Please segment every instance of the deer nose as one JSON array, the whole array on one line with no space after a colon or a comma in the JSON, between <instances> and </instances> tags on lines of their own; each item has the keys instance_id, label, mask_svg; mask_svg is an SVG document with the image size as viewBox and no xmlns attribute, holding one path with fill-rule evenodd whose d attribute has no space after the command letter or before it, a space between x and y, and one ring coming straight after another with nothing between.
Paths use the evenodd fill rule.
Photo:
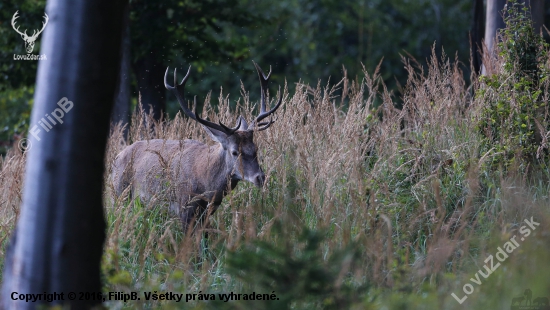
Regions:
<instances>
[{"instance_id":1,"label":"deer nose","mask_svg":"<svg viewBox=\"0 0 550 310\"><path fill-rule=\"evenodd\" d=\"M254 182L257 187L262 187L264 185L265 181L265 175L263 172L256 175Z\"/></svg>"}]
</instances>

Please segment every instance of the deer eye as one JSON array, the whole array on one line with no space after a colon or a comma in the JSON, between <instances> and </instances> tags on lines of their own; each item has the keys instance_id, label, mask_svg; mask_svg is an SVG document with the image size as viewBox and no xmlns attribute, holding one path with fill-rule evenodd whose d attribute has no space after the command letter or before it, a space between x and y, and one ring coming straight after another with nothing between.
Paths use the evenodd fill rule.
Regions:
<instances>
[{"instance_id":1,"label":"deer eye","mask_svg":"<svg viewBox=\"0 0 550 310\"><path fill-rule=\"evenodd\" d=\"M236 151L232 151L232 155L236 157L237 155L238 157L238 152Z\"/></svg>"}]
</instances>

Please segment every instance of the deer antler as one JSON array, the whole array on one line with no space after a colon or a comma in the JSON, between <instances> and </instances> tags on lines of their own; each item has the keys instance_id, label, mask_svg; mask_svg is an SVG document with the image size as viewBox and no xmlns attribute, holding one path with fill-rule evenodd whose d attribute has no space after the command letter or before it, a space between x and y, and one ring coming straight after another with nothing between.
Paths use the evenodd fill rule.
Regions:
<instances>
[{"instance_id":1,"label":"deer antler","mask_svg":"<svg viewBox=\"0 0 550 310\"><path fill-rule=\"evenodd\" d=\"M169 67L166 70L164 82L166 89L174 93L182 109L187 116L195 120L205 126L219 131L224 133L229 136L230 135L237 131L241 124L241 119L239 118L238 124L234 128L230 128L221 123L217 124L203 119L198 116L194 113L186 106L184 96L184 88L190 73L191 66L190 66L187 73L180 84L177 84L176 68L174 71L174 86L170 86L168 83L167 78ZM196 96L195 98L195 107L196 105Z\"/></svg>"},{"instance_id":2,"label":"deer antler","mask_svg":"<svg viewBox=\"0 0 550 310\"><path fill-rule=\"evenodd\" d=\"M273 120L266 122L259 123L260 121L269 116L273 113L278 109L282 102L282 94L279 98L278 102L273 109L266 112L266 107L267 87L268 83L271 73L271 65L270 70L267 76L265 74L259 66L259 65L252 61L258 73L259 78L261 86L261 98L260 113L252 122L248 130L254 130L254 128L258 128L256 130L262 131L270 127L274 122ZM279 89L280 92L280 86Z\"/></svg>"},{"instance_id":3,"label":"deer antler","mask_svg":"<svg viewBox=\"0 0 550 310\"><path fill-rule=\"evenodd\" d=\"M16 11L12 18L11 23L12 26L14 30L22 36L27 37L29 36L26 33L27 30L23 33L19 31L19 25L16 29L15 23L16 19L20 17L18 15L17 17L18 11Z\"/></svg>"},{"instance_id":4,"label":"deer antler","mask_svg":"<svg viewBox=\"0 0 550 310\"><path fill-rule=\"evenodd\" d=\"M40 30L36 33L37 30L33 30L33 35L30 37L34 39L41 33L42 33L49 20L48 14L44 13L45 17L44 15L45 21L43 23L42 29Z\"/></svg>"}]
</instances>

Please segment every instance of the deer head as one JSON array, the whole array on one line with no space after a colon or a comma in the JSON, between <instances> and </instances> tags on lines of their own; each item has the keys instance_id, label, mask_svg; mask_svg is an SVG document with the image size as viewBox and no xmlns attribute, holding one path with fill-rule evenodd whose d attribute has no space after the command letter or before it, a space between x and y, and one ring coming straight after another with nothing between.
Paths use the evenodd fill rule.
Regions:
<instances>
[{"instance_id":1,"label":"deer head","mask_svg":"<svg viewBox=\"0 0 550 310\"><path fill-rule=\"evenodd\" d=\"M14 30L21 35L22 38L25 42L25 46L27 53L32 53L34 48L35 42L37 38L44 29L47 24L49 19L47 14L45 13L44 15L45 21L43 22L42 29L38 30L34 30L32 35L30 36L27 35L26 30L23 32L19 31L19 26L16 28L15 22L18 17L19 19L19 15L17 17L18 11L16 11L12 18L11 24Z\"/></svg>"},{"instance_id":2,"label":"deer head","mask_svg":"<svg viewBox=\"0 0 550 310\"><path fill-rule=\"evenodd\" d=\"M231 128L220 122L216 124L207 120L203 119L187 107L184 96L184 88L189 76L191 65L181 83L177 84L176 75L176 68L174 71L174 86L169 85L167 79L169 69L167 68L165 75L165 87L175 95L184 113L192 119L200 123L211 138L213 140L220 144L222 150L223 150L226 166L231 169L230 178L234 181L245 180L250 182L258 187L262 187L265 181L265 175L258 162L257 151L253 138L254 131L261 131L269 128L275 121L260 122L274 113L278 109L282 102L282 96L280 96L277 104L271 110L266 111L267 86L271 73L271 68L267 76L257 64L253 62L259 76L261 88L261 94L260 113L249 125L241 114L238 119L235 126ZM195 98L195 108L196 106L196 96Z\"/></svg>"}]
</instances>

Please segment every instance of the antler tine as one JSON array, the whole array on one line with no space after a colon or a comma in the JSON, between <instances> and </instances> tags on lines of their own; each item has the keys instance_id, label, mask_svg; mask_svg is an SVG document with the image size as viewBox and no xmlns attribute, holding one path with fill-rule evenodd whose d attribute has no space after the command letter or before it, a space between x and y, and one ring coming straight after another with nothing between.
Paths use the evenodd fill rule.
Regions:
<instances>
[{"instance_id":1,"label":"antler tine","mask_svg":"<svg viewBox=\"0 0 550 310\"><path fill-rule=\"evenodd\" d=\"M30 37L36 37L41 33L42 33L45 28L46 24L47 25L49 18L47 14L45 13L43 14L45 14L44 18L45 16L45 21L41 23L43 24L42 29L37 32L37 30L35 30L33 31L33 35Z\"/></svg>"},{"instance_id":2,"label":"antler tine","mask_svg":"<svg viewBox=\"0 0 550 310\"><path fill-rule=\"evenodd\" d=\"M268 82L271 75L271 67L270 65L270 70L266 78L265 74L258 64L253 61L253 63L257 71L261 85L261 98L260 115L264 113L265 113L266 106L267 88Z\"/></svg>"},{"instance_id":3,"label":"antler tine","mask_svg":"<svg viewBox=\"0 0 550 310\"><path fill-rule=\"evenodd\" d=\"M16 11L12 18L12 19L11 23L14 30L21 35L23 35L27 36L26 32L27 30L23 33L19 31L20 26L15 27L15 22L18 17L19 19L18 12L19 11Z\"/></svg>"},{"instance_id":4,"label":"antler tine","mask_svg":"<svg viewBox=\"0 0 550 310\"><path fill-rule=\"evenodd\" d=\"M279 98L278 102L273 109L266 112L266 107L267 87L269 79L271 75L271 65L270 70L268 75L266 76L262 69L260 68L258 64L253 61L253 63L257 71L259 78L261 86L261 93L260 112L258 116L252 121L250 128L252 129L258 126L257 130L264 130L268 128L274 121L270 121L266 123L259 123L259 122L273 113L278 109L282 102L282 93ZM279 91L280 93L280 86Z\"/></svg>"},{"instance_id":5,"label":"antler tine","mask_svg":"<svg viewBox=\"0 0 550 310\"><path fill-rule=\"evenodd\" d=\"M262 131L268 129L271 125L272 124L276 121L273 120L269 120L271 121L259 123L257 129L258 127L257 131Z\"/></svg>"},{"instance_id":6,"label":"antler tine","mask_svg":"<svg viewBox=\"0 0 550 310\"><path fill-rule=\"evenodd\" d=\"M200 123L208 127L225 133L228 135L230 135L237 131L240 126L241 122L240 118L238 124L234 128L230 128L225 125L220 121L216 124L212 122L205 120L195 113L192 114L196 117L194 119ZM194 102L195 110L197 105L196 102L196 95L194 98Z\"/></svg>"},{"instance_id":7,"label":"antler tine","mask_svg":"<svg viewBox=\"0 0 550 310\"><path fill-rule=\"evenodd\" d=\"M173 92L177 99L180 106L186 115L191 118L203 125L212 129L214 129L229 135L233 134L240 126L240 119L236 127L230 128L221 123L217 124L203 119L199 116L194 113L186 106L185 101L184 92L184 88L189 76L190 72L191 66L190 66L187 73L179 85L177 83L177 69L174 70L174 86L169 86L167 79L169 68L168 66L165 73L164 82L165 86L169 91ZM196 96L194 100L196 108Z\"/></svg>"},{"instance_id":8,"label":"antler tine","mask_svg":"<svg viewBox=\"0 0 550 310\"><path fill-rule=\"evenodd\" d=\"M174 86L169 86L167 79L169 68L168 66L165 75L164 80L165 88L174 93L184 113L193 119L196 119L195 114L190 110L189 110L185 104L184 93L184 88L190 73L191 66L190 66L186 75L183 79L179 86L181 86L181 92L177 88L178 84L177 83L177 69L174 70Z\"/></svg>"}]
</instances>

